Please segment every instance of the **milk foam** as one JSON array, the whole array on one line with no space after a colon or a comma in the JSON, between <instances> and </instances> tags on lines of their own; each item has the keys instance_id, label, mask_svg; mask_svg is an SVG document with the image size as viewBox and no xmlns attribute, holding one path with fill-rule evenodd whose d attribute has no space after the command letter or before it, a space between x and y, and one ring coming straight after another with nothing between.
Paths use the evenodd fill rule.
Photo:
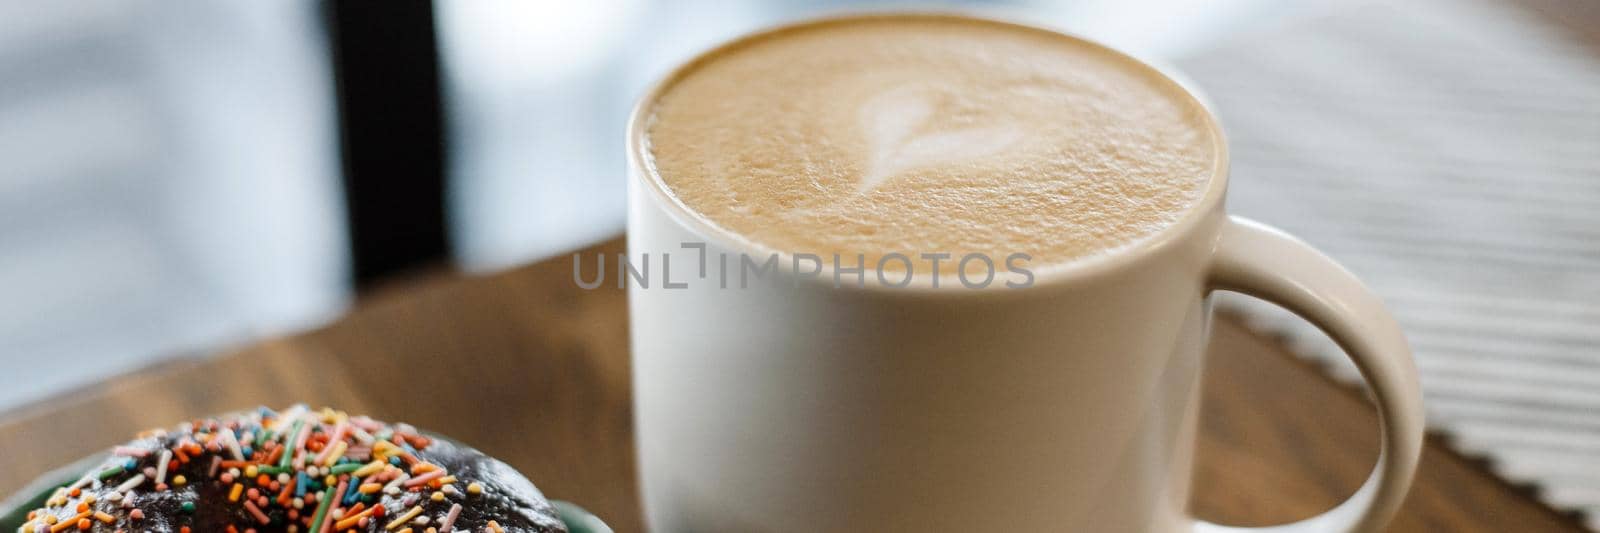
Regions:
<instances>
[{"instance_id":1,"label":"milk foam","mask_svg":"<svg viewBox=\"0 0 1600 533\"><path fill-rule=\"evenodd\" d=\"M822 255L865 256L870 265L887 253L985 253L997 261L1019 251L1033 256L1032 265L1060 264L1126 247L1170 226L1200 198L1215 169L1218 143L1207 113L1181 88L1146 66L1070 37L993 23L936 17L899 17L850 20L798 28L746 41L697 64L659 95L644 138L653 169L675 197L710 223L773 251Z\"/></svg>"}]
</instances>

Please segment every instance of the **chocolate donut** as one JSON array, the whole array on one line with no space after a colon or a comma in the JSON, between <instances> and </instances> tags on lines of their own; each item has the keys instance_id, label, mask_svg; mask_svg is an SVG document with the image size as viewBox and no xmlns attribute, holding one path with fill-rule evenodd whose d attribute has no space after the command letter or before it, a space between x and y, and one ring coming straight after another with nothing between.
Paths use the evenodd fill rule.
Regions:
<instances>
[{"instance_id":1,"label":"chocolate donut","mask_svg":"<svg viewBox=\"0 0 1600 533\"><path fill-rule=\"evenodd\" d=\"M408 424L389 424L328 409L316 412L299 405L280 412L265 409L184 423L170 430L151 430L112 450L110 457L76 482L53 493L45 505L31 512L20 533L83 531L201 533L348 532L440 533L459 532L547 533L568 531L533 483L507 465L470 448L419 432Z\"/></svg>"}]
</instances>

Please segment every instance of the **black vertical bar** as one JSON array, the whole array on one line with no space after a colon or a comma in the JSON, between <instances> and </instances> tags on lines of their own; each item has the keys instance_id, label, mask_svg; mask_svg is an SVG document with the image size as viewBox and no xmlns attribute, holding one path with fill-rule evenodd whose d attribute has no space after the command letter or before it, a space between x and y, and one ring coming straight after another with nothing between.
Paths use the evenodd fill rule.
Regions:
<instances>
[{"instance_id":1,"label":"black vertical bar","mask_svg":"<svg viewBox=\"0 0 1600 533\"><path fill-rule=\"evenodd\" d=\"M448 251L444 202L445 168L438 60L433 9L430 1L328 0L326 4L340 117L344 182L354 276L359 287L381 277L441 259Z\"/></svg>"}]
</instances>

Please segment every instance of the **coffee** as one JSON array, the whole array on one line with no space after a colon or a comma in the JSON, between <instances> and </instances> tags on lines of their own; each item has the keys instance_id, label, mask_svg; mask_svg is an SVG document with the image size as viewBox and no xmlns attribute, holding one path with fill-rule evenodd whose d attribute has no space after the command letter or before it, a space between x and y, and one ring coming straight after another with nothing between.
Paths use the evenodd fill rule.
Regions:
<instances>
[{"instance_id":1,"label":"coffee","mask_svg":"<svg viewBox=\"0 0 1600 533\"><path fill-rule=\"evenodd\" d=\"M1043 31L991 22L933 16L852 19L792 28L738 42L684 70L654 101L644 139L651 170L678 200L709 223L760 248L776 252L842 255L852 267L859 253L872 265L886 254L981 253L997 259L1024 252L1036 268L1064 264L1136 244L1174 223L1198 201L1219 164L1221 142L1205 109L1175 83L1148 66L1094 44Z\"/></svg>"}]
</instances>

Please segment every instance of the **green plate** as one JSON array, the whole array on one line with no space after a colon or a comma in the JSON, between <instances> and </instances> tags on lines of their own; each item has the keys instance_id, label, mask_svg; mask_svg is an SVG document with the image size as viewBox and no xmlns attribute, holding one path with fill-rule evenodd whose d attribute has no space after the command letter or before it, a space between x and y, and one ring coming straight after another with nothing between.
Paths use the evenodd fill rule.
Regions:
<instances>
[{"instance_id":1,"label":"green plate","mask_svg":"<svg viewBox=\"0 0 1600 533\"><path fill-rule=\"evenodd\" d=\"M96 466L105 459L105 455L95 455L45 474L12 497L0 503L0 533L12 533L18 530L26 520L28 511L41 507L55 489L72 483L86 471ZM551 500L560 518L567 526L571 533L612 533L611 529L597 517L577 505L561 501Z\"/></svg>"}]
</instances>

